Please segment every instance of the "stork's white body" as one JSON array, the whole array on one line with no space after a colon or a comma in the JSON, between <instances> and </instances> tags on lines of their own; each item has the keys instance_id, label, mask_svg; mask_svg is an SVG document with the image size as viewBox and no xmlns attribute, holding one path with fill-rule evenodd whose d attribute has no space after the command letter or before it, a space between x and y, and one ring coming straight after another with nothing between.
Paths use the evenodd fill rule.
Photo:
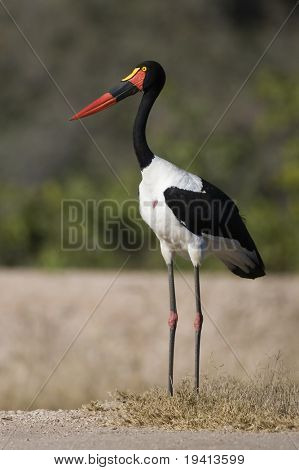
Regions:
<instances>
[{"instance_id":1,"label":"stork's white body","mask_svg":"<svg viewBox=\"0 0 299 470\"><path fill-rule=\"evenodd\" d=\"M173 253L177 252L184 256L189 255L194 266L201 263L203 255L207 248L204 238L191 233L175 216L165 202L164 191L171 186L196 192L201 192L203 186L201 178L185 171L170 162L159 157L155 156L151 164L142 171L142 180L139 186L140 212L143 219L152 229L160 241L162 254L164 259L168 265L171 261Z\"/></svg>"},{"instance_id":2,"label":"stork's white body","mask_svg":"<svg viewBox=\"0 0 299 470\"><path fill-rule=\"evenodd\" d=\"M162 256L168 265L171 261L175 252L185 257L189 256L194 266L200 266L207 254L212 252L229 267L233 265L241 268L247 274L253 269L258 260L255 250L251 251L242 246L238 240L214 236L210 234L196 235L186 228L183 222L176 217L165 201L164 191L171 187L191 191L195 193L205 193L202 179L196 175L190 173L159 157L155 156L150 164L142 172L142 180L139 187L140 207L140 212L143 219L154 231L160 242Z\"/></svg>"}]
</instances>

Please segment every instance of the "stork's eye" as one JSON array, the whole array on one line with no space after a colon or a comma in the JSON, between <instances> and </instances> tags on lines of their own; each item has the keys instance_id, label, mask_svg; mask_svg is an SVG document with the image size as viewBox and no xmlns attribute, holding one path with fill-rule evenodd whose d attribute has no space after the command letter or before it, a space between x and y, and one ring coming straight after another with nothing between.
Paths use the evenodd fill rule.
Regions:
<instances>
[{"instance_id":1,"label":"stork's eye","mask_svg":"<svg viewBox=\"0 0 299 470\"><path fill-rule=\"evenodd\" d=\"M142 71L144 71L144 73L147 69L146 65L145 67L144 65L142 68Z\"/></svg>"}]
</instances>

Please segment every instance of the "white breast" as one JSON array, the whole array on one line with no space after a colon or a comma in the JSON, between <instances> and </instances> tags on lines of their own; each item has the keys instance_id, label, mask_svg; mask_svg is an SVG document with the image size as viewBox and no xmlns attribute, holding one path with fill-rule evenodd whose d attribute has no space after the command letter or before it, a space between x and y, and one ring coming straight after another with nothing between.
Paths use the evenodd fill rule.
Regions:
<instances>
[{"instance_id":1,"label":"white breast","mask_svg":"<svg viewBox=\"0 0 299 470\"><path fill-rule=\"evenodd\" d=\"M166 204L164 195L164 191L168 188L172 186L183 189L200 192L202 188L202 182L200 178L179 168L171 163L165 160L155 156L151 164L142 171L142 180L139 187L140 207L141 216L156 234L160 241L166 244L172 251L187 252L190 245L198 245L199 241L199 237L193 234L180 223Z\"/></svg>"},{"instance_id":2,"label":"white breast","mask_svg":"<svg viewBox=\"0 0 299 470\"><path fill-rule=\"evenodd\" d=\"M140 186L145 186L155 188L155 190L159 190L163 193L168 187L173 186L182 189L199 192L202 190L202 182L201 178L186 171L181 169L170 162L159 157L155 156L150 165L142 171L142 181Z\"/></svg>"}]
</instances>

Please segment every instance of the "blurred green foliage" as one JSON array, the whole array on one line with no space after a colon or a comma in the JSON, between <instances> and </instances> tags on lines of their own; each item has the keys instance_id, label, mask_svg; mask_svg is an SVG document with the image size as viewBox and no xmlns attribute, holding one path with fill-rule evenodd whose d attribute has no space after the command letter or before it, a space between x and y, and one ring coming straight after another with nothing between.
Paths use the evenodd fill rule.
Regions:
<instances>
[{"instance_id":1,"label":"blurred green foliage","mask_svg":"<svg viewBox=\"0 0 299 470\"><path fill-rule=\"evenodd\" d=\"M0 20L5 53L0 56L1 153L0 164L0 263L7 266L80 267L119 267L131 252L128 267L159 268L163 263L158 249L148 250L149 245L157 248L157 242L138 215L137 199L140 174L132 151L131 130L137 103L132 99L95 119L84 121L98 148L94 144L78 123L69 124L66 119L72 112L7 16L3 15ZM271 5L264 1L174 1L172 10L157 0L145 3L130 1L122 12L116 0L105 2L90 0L83 2L66 0L23 4L10 0L8 6L70 101L78 109L114 84L120 74L126 75L134 65L144 59L157 59L165 66L167 73L166 87L153 110L148 127L148 139L155 153L186 168L217 120L292 6L292 2L274 1ZM294 15L220 125L194 161L190 170L217 185L236 200L263 257L268 271L299 270L299 66L293 59L298 42L298 16ZM62 242L68 228L68 216L62 209L62 200L79 200L87 208L88 220L83 229L84 247L78 250L62 250ZM102 247L107 229L107 221L101 208L95 212L91 200L100 202L108 199L118 202L117 223L111 232L116 244L120 236L124 246L115 250L89 249L96 239ZM105 164L103 152L129 191L129 196ZM142 248L129 252L128 240L133 233L136 238L132 246ZM221 263L209 261L206 267L219 268ZM121 206L125 199L132 201Z\"/></svg>"},{"instance_id":2,"label":"blurred green foliage","mask_svg":"<svg viewBox=\"0 0 299 470\"><path fill-rule=\"evenodd\" d=\"M1 202L0 259L2 264L10 266L23 265L50 267L118 267L131 252L129 267L157 268L163 265L155 239L140 218L138 211L137 191L139 176L137 167L132 171L123 172L121 176L131 195L124 205L124 192L117 180L113 178L104 180L99 187L92 179L75 173L62 181L51 179L33 187L2 184L0 190ZM299 221L299 140L298 136L299 116L299 80L267 71L259 74L255 80L254 90L260 102L261 110L250 131L222 132L210 143L208 152L203 154L200 159L201 173L214 174L214 180L222 181L222 186L229 188L231 181L240 178L243 187L238 190L242 198L241 213L245 215L249 227L262 253L268 270L282 271L299 269L299 243L298 239ZM81 201L87 221L84 228L88 233L83 236L84 246L77 250L62 250L63 228L67 239L69 226L68 213L62 210L63 200ZM114 250L94 249L93 237L97 237L98 244L104 246L103 238L111 217L105 218L103 206L98 210L92 202L101 203L100 193L105 196L105 200L117 201L115 215L117 222L112 230L116 245L121 237L123 246ZM261 153L267 143L272 149L271 158L266 162ZM182 144L175 152L180 153L182 165L189 163ZM131 245L122 238L129 230L137 239ZM214 267L220 264L210 263Z\"/></svg>"}]
</instances>

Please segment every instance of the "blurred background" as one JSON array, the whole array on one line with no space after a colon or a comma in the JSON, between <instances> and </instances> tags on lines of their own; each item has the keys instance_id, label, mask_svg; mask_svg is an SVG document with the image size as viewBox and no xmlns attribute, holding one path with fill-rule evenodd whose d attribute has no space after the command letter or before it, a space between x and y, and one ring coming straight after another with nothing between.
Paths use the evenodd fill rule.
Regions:
<instances>
[{"instance_id":1,"label":"blurred background","mask_svg":"<svg viewBox=\"0 0 299 470\"><path fill-rule=\"evenodd\" d=\"M67 118L116 84L144 59L160 61L167 74L166 86L153 109L148 124L148 142L156 154L186 168L237 91L295 4L295 0L218 0L128 1L121 4L115 0L47 0L31 1L3 0L0 5L0 136L0 280L2 293L0 323L4 337L0 351L1 391L0 407L25 407L54 366L89 312L109 286L114 273L129 256L125 269L139 270L137 274L124 272L98 315L96 324L91 322L34 406L77 406L91 398L98 398L116 386L140 388L156 383L164 383L167 351L167 274L144 274L141 270L165 270L159 250L147 250L151 233L147 230L140 250L131 252L124 246L113 251L81 249L74 251L61 251L61 236L68 214L60 211L64 199L131 201L118 215L125 227L135 226L129 210L137 207L140 174L132 143L132 128L140 94L84 122L85 129ZM212 322L205 332L204 372L226 364L228 372L245 374L231 350L236 350L248 370L253 371L258 361L282 350L288 366L298 371L298 342L294 335L297 327L299 248L299 60L299 11L298 7L220 124L194 161L190 169L221 188L237 202L265 262L268 277L253 283L235 278L213 259L207 261L202 270L209 271L203 294L208 309L231 347L227 345ZM178 375L192 373L193 297L179 275L178 294L187 314L178 345ZM103 237L106 229L103 212L99 210L97 217L97 237ZM113 173L119 174L128 194ZM112 270L96 273L89 268ZM178 261L183 268L191 268L183 261ZM94 237L93 227L85 236ZM156 285L156 296L148 289ZM114 236L121 237L122 225ZM94 224L94 213L87 220ZM186 274L192 287L192 275Z\"/></svg>"},{"instance_id":2,"label":"blurred background","mask_svg":"<svg viewBox=\"0 0 299 470\"><path fill-rule=\"evenodd\" d=\"M16 26L1 6L0 102L1 106L0 190L1 198L0 264L8 266L77 267L118 267L128 254L123 250L97 253L82 249L78 252L60 252L61 200L67 198L100 200L109 198L119 200L137 198L140 175L132 144L132 125L141 95L128 100L98 116L83 122L129 191L129 196L110 170L103 157L79 123L69 123L68 119L73 113L66 101L78 110L116 84L141 60L154 59L161 62L167 72L167 83L151 114L148 126L148 139L154 152L184 167L189 164L213 126L292 8L294 1L276 0L270 3L265 0L217 0L213 2L194 0L166 2L155 0L149 2L129 1L122 8L117 1L85 0L59 0L20 3L14 0L4 2L35 51L48 69L48 75ZM299 115L298 8L216 131L195 160L190 170L219 186L237 202L263 256L268 271L296 271L299 267L299 165ZM128 267L160 268L164 265L159 252L149 253L146 242L143 249L131 256ZM101 211L98 220L99 238L105 229ZM49 75L53 77L65 96L58 92ZM214 263L213 268L221 269L220 263ZM126 211L122 218L128 219Z\"/></svg>"}]
</instances>

